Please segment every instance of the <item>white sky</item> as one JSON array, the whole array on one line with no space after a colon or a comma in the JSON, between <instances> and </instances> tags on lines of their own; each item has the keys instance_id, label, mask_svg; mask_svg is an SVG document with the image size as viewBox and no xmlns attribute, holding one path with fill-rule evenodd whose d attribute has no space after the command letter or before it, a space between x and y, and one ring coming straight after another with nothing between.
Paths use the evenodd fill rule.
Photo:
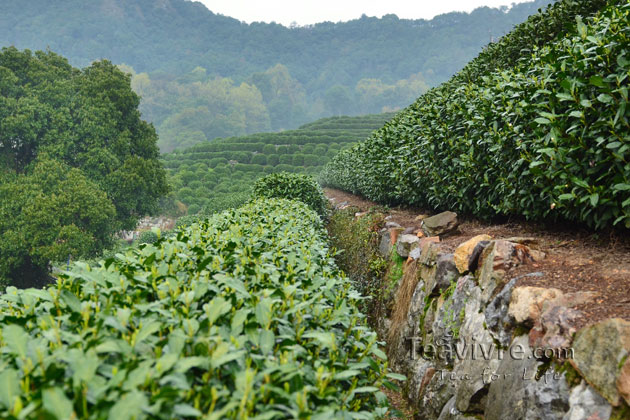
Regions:
<instances>
[{"instance_id":1,"label":"white sky","mask_svg":"<svg viewBox=\"0 0 630 420\"><path fill-rule=\"evenodd\" d=\"M197 0L206 5L212 12L226 15L249 23L257 21L282 23L287 26L294 22L300 25L312 24L324 21L346 21L358 18L363 14L380 17L391 13L395 14L400 18L417 19L421 18L430 19L436 15L453 11L464 11L469 12L478 7L483 6L497 7L514 3L521 3L528 0L356 0Z\"/></svg>"}]
</instances>

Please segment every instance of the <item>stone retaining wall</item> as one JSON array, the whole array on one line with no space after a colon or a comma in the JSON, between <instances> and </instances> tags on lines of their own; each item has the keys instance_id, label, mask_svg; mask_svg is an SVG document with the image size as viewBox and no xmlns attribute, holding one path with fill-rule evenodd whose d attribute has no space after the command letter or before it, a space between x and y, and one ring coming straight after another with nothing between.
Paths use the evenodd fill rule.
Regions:
<instances>
[{"instance_id":1,"label":"stone retaining wall","mask_svg":"<svg viewBox=\"0 0 630 420\"><path fill-rule=\"evenodd\" d=\"M535 238L492 238L482 234L463 243L451 254L442 248L438 237L426 237L427 231L409 232L390 222L379 233L373 245L391 267L392 261L407 258L390 294L378 294L376 307L388 308L371 317L375 327L386 342L391 364L395 370L407 376L404 392L419 419L540 419L585 420L630 419L630 322L620 319L609 319L576 331L575 322L579 314L572 306L596 298L591 292L564 293L554 288L518 287L518 278L510 278L508 272L544 258L544 253L536 249ZM526 272L521 276L541 276L536 271ZM435 233L440 228L432 225L431 230ZM452 225L452 214L447 221Z\"/></svg>"}]
</instances>

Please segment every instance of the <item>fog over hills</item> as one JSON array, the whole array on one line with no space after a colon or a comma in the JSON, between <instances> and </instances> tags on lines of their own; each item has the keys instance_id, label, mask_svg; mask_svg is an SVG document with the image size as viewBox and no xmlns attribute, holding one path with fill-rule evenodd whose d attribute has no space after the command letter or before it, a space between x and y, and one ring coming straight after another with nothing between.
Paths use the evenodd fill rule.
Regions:
<instances>
[{"instance_id":1,"label":"fog over hills","mask_svg":"<svg viewBox=\"0 0 630 420\"><path fill-rule=\"evenodd\" d=\"M171 149L182 141L188 144L197 142L192 134L207 139L222 136L291 128L324 115L375 113L399 109L405 106L426 89L447 79L477 54L491 39L499 37L553 0L540 0L516 5L509 9L480 8L470 13L449 13L427 20L404 20L392 15L376 18L365 17L342 23L324 23L303 27L288 28L277 24L257 23L249 24L211 12L201 3L182 0L66 0L62 2L45 0L5 0L0 18L0 46L14 45L21 49L49 49L69 58L72 65L85 66L97 59L106 58L117 64L127 64L137 74L145 72L148 78L137 82L134 87L145 99L142 108L144 116L154 122L163 139L162 149ZM222 83L222 94L211 100L190 98L188 84L195 83L207 84L219 78L230 78ZM199 114L222 115L209 127L198 124ZM170 133L175 128L189 133L185 139L177 140ZM256 105L255 109L243 110L242 101ZM245 121L237 121L236 115L245 115Z\"/></svg>"}]
</instances>

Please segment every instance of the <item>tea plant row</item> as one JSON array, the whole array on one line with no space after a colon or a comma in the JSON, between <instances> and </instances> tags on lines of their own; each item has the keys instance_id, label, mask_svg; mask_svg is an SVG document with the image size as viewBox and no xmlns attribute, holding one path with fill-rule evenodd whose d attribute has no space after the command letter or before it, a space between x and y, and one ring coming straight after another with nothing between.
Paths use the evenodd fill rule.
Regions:
<instances>
[{"instance_id":1,"label":"tea plant row","mask_svg":"<svg viewBox=\"0 0 630 420\"><path fill-rule=\"evenodd\" d=\"M492 45L451 80L425 94L365 141L335 157L320 176L323 183L361 194L375 200L392 203L405 203L457 211L487 218L499 215L522 215L530 219L577 221L596 228L618 225L630 228L630 135L628 97L628 78L630 74L630 5L620 1L563 0L519 26L497 44Z\"/></svg>"},{"instance_id":2,"label":"tea plant row","mask_svg":"<svg viewBox=\"0 0 630 420\"><path fill-rule=\"evenodd\" d=\"M341 150L365 138L374 130L382 126L394 114L380 114L355 117L334 117L322 119L306 125L299 129L273 133L262 133L223 139L218 139L162 156L162 160L169 174L169 180L173 191L171 201L177 200L188 206L188 214L195 214L201 211L208 214L239 206L245 202L255 181L266 174L282 172L317 174L326 163Z\"/></svg>"},{"instance_id":3,"label":"tea plant row","mask_svg":"<svg viewBox=\"0 0 630 420\"><path fill-rule=\"evenodd\" d=\"M327 249L321 218L303 203L281 199L258 200L197 223L151 245L146 244L102 262L101 267L82 264L59 276L57 284L43 290L9 288L0 298L0 418L113 419L117 420L150 418L259 419L374 419L386 413L386 399L380 388L401 377L387 372L387 362L374 333L367 327L356 305L361 299L335 265Z\"/></svg>"}]
</instances>

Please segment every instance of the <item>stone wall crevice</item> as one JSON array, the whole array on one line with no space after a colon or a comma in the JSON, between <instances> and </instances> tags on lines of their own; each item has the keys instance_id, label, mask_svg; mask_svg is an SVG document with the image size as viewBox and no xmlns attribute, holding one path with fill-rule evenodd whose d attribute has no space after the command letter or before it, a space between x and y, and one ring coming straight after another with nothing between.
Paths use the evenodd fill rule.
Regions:
<instances>
[{"instance_id":1,"label":"stone wall crevice","mask_svg":"<svg viewBox=\"0 0 630 420\"><path fill-rule=\"evenodd\" d=\"M596 296L587 292L565 293L553 288L520 286L519 279L539 276L534 263L545 259L545 253L537 249L535 238L494 238L484 234L463 242L453 250L442 246L439 237L426 237L424 232L400 234L405 227L386 227L382 217L382 229L372 229L372 240L365 242L365 254L371 262L379 259L388 267L405 257L401 275L394 279L376 271L368 275L372 285L384 282L391 293L373 295L372 309L390 307L389 311L372 311L371 318L382 339L386 341L391 367L408 378L402 391L415 411L415 419L454 419L477 418L488 420L512 419L605 420L630 419L630 357L630 321L612 318L575 330L576 303L593 300ZM370 214L363 213L345 222L353 224L346 232L357 232ZM340 261L340 265L352 278L353 266ZM454 217L450 213L447 221L449 230L453 229ZM333 229L331 236L333 242L339 241L340 235ZM510 276L516 267L521 275ZM353 236L346 234L345 241L351 241ZM344 248L341 240L334 246ZM432 226L433 231L438 231L440 226Z\"/></svg>"}]
</instances>

